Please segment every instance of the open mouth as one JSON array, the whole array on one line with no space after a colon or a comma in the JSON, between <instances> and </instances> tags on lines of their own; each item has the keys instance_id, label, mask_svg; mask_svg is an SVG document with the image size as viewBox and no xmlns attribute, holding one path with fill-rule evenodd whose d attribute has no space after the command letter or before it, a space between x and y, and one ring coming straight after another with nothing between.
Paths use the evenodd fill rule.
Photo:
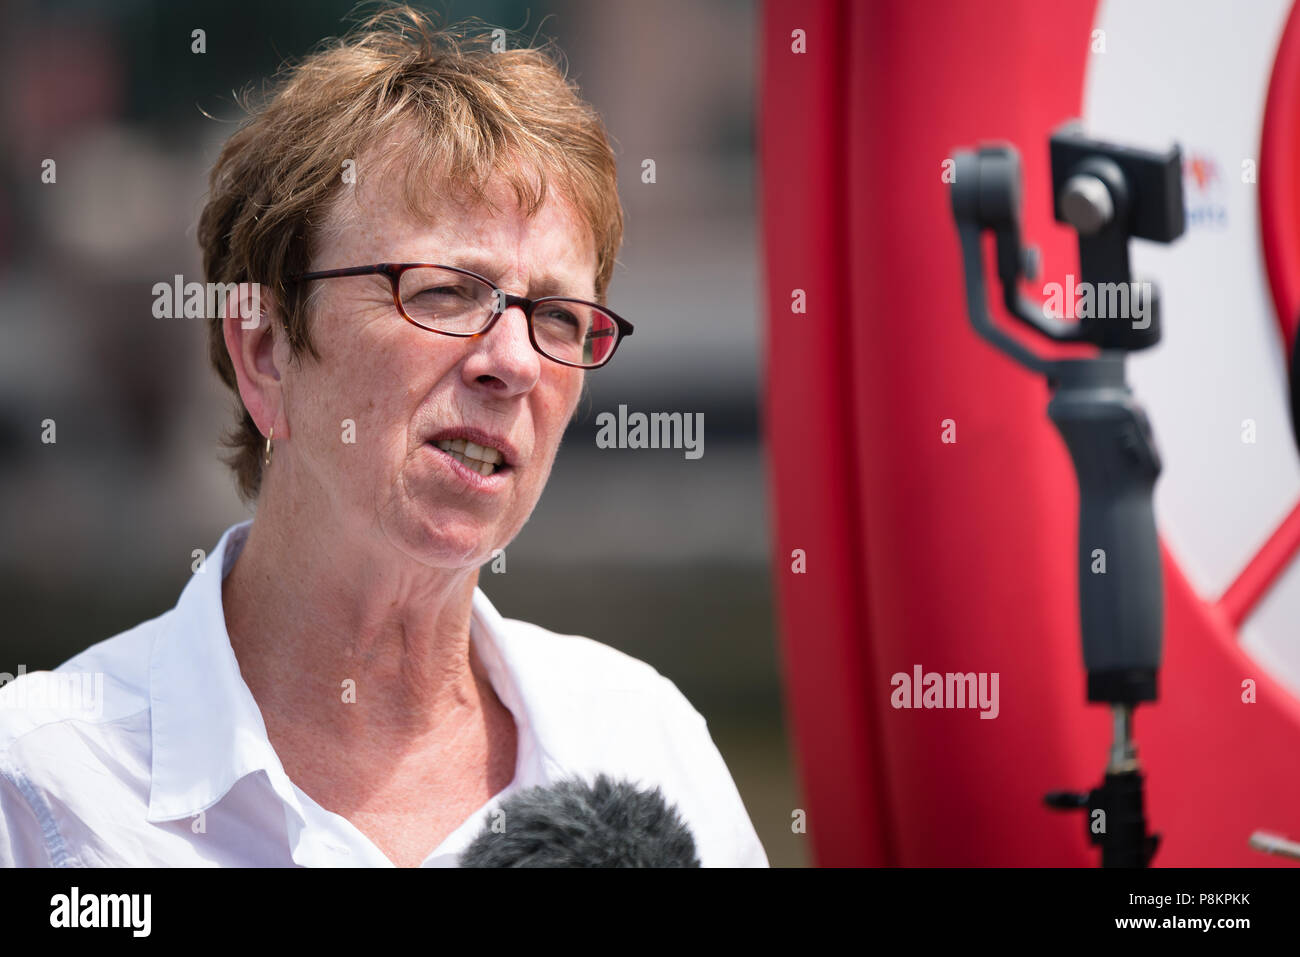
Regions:
<instances>
[{"instance_id":1,"label":"open mouth","mask_svg":"<svg viewBox=\"0 0 1300 957\"><path fill-rule=\"evenodd\" d=\"M479 445L461 438L438 440L432 444L452 457L467 468L485 477L494 474L504 468L504 460L500 451L491 447Z\"/></svg>"}]
</instances>

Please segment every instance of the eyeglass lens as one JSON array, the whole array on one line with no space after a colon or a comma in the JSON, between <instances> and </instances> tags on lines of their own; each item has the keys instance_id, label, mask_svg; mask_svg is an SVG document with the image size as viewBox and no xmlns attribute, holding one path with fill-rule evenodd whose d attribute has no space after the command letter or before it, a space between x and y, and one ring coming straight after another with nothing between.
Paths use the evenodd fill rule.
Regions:
<instances>
[{"instance_id":1,"label":"eyeglass lens","mask_svg":"<svg viewBox=\"0 0 1300 957\"><path fill-rule=\"evenodd\" d=\"M497 298L492 286L454 271L430 267L406 269L400 276L399 293L403 309L412 321L427 329L459 335L473 335L486 326L496 312ZM618 328L613 318L601 309L573 300L549 300L536 305L533 315L533 330L538 347L548 356L561 361L585 365L598 365L606 361L617 342Z\"/></svg>"}]
</instances>

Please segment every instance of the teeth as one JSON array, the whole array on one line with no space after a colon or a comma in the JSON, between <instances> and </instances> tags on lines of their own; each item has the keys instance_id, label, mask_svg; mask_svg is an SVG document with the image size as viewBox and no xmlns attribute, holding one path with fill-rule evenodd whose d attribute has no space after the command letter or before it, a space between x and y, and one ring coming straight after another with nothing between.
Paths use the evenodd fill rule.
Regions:
<instances>
[{"instance_id":1,"label":"teeth","mask_svg":"<svg viewBox=\"0 0 1300 957\"><path fill-rule=\"evenodd\" d=\"M486 446L481 446L471 442L467 442L464 451L465 455L493 465L498 464L502 459L502 455L497 449Z\"/></svg>"},{"instance_id":2,"label":"teeth","mask_svg":"<svg viewBox=\"0 0 1300 957\"><path fill-rule=\"evenodd\" d=\"M440 440L435 443L437 447L448 453L460 463L484 476L492 474L503 460L502 454L495 448L477 445L462 438L451 440Z\"/></svg>"}]
</instances>

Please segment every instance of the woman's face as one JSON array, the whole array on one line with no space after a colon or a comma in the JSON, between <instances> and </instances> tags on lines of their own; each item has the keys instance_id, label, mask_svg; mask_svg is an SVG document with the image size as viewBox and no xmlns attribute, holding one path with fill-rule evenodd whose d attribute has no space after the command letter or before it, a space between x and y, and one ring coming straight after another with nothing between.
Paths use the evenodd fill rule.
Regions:
<instances>
[{"instance_id":1,"label":"woman's face","mask_svg":"<svg viewBox=\"0 0 1300 957\"><path fill-rule=\"evenodd\" d=\"M585 372L547 360L531 347L523 310L511 307L485 335L471 339L443 336L407 323L396 311L386 275L321 280L311 312L311 333L321 358L290 364L281 384L289 442L277 443L272 469L282 469L291 501L310 502L344 527L348 539L383 554L391 550L430 567L475 567L512 540L528 519L545 486L563 432L578 402ZM506 292L535 298L551 293L593 300L596 260L592 236L568 203L553 197L531 220L517 210L512 190L498 178L488 191L501 213L441 199L434 221L416 218L402 198L400 177L386 176L351 187L335 213L340 228L329 230L311 269L327 269L387 262L421 262L457 266L484 275ZM471 477L431 440L462 428L481 433L504 455L506 466L490 477ZM287 358L287 347L279 342L276 358Z\"/></svg>"}]
</instances>

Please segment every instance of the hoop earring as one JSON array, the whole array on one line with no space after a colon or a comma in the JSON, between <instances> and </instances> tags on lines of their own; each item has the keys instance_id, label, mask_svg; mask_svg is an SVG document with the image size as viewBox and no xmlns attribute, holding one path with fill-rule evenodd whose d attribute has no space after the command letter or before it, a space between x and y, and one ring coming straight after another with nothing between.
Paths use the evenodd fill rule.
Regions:
<instances>
[{"instance_id":1,"label":"hoop earring","mask_svg":"<svg viewBox=\"0 0 1300 957\"><path fill-rule=\"evenodd\" d=\"M271 464L272 446L272 442L274 431L273 425L270 430L270 433L267 438L264 457L264 463L267 467Z\"/></svg>"}]
</instances>

